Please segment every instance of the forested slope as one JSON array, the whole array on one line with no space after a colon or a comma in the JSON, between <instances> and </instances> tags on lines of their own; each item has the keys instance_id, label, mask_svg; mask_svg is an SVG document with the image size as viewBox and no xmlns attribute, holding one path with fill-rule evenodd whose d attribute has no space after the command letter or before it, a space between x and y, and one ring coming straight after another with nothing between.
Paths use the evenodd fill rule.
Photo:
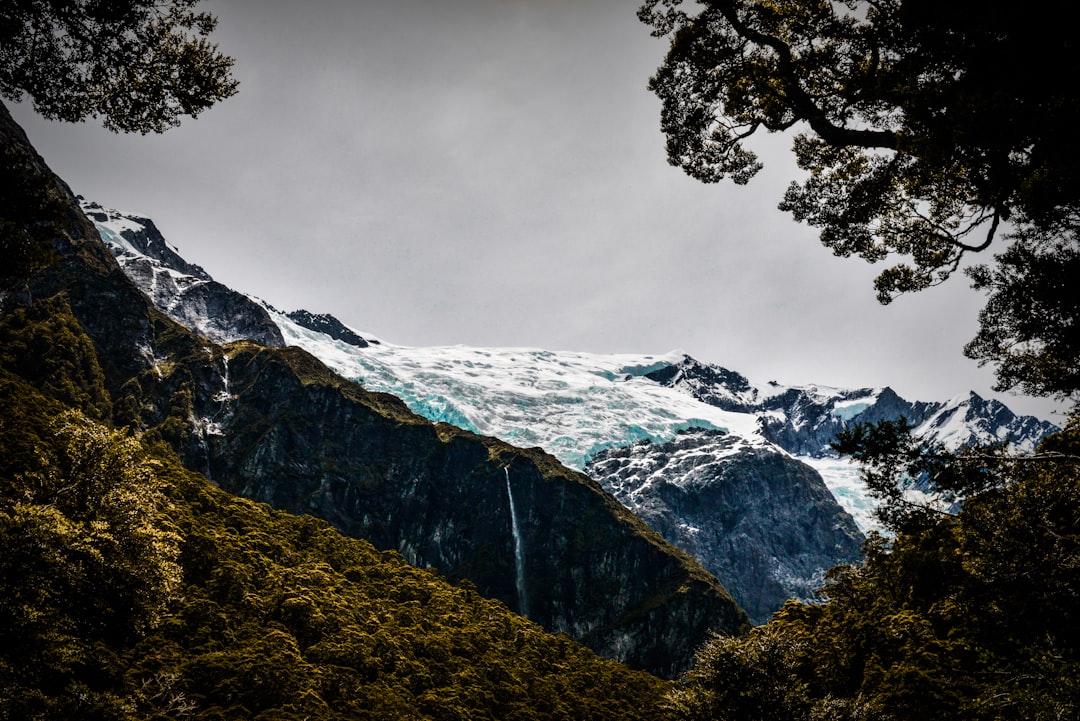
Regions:
<instances>
[{"instance_id":1,"label":"forested slope","mask_svg":"<svg viewBox=\"0 0 1080 721\"><path fill-rule=\"evenodd\" d=\"M219 491L198 474L183 469L167 446L146 444L41 394L10 372L0 371L0 646L0 718L97 719L198 718L259 718L610 719L655 718L665 682L602 658L567 638L552 636L466 585L453 587L436 573L411 567L395 552L379 552L367 542L344 537L320 520L292 515Z\"/></svg>"}]
</instances>

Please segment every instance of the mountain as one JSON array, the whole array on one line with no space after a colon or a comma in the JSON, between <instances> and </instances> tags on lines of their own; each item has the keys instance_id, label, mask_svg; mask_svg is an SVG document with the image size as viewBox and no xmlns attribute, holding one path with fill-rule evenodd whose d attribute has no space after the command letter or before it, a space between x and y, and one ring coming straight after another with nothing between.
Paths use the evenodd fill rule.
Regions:
<instances>
[{"instance_id":1,"label":"mountain","mask_svg":"<svg viewBox=\"0 0 1080 721\"><path fill-rule=\"evenodd\" d=\"M306 349L340 374L368 389L392 393L423 417L524 446L539 446L570 467L584 471L672 543L692 554L718 577L755 622L762 622L788 598L810 599L828 567L857 559L863 531L874 529L873 507L854 466L835 456L828 444L845 422L907 417L927 436L955 447L973 441L1002 440L1026 452L1055 426L1031 417L1017 417L998 401L986 401L973 394L944 402L907 402L890 389L850 389L753 383L740 373L674 352L661 355L607 355L522 348L412 348L389 343L346 326L333 316L300 310L286 313L244 295L236 301L241 308L261 307L276 325L285 344ZM143 218L83 204L125 269L147 263L159 265L158 275L184 276L184 266L158 255L146 261L132 243L115 243L113 237L139 233ZM147 285L145 275L132 277L161 309L202 334L220 320L201 317L202 309L183 310L183 298L156 296L161 284ZM231 338L244 337L244 325L225 332Z\"/></svg>"},{"instance_id":2,"label":"mountain","mask_svg":"<svg viewBox=\"0 0 1080 721\"><path fill-rule=\"evenodd\" d=\"M854 466L836 457L828 444L845 422L905 417L918 426L918 432L954 447L975 441L1002 440L1026 452L1055 426L1031 417L1017 417L1003 405L971 394L945 402L907 402L890 389L850 389L753 383L740 373L674 352L657 356L605 355L522 348L411 348L384 342L346 326L331 315L298 310L286 314L252 297L238 298L239 307L265 309L286 343L308 350L340 374L368 389L392 393L423 417L524 446L539 446L572 468L583 470L668 540L695 556L722 581L755 622L762 622L788 598L810 599L828 567L857 559L863 531L874 529L873 507ZM134 245L113 242L113 237L139 233L143 218L83 204L125 268L145 263L160 264L158 274L183 275L185 266L158 255L147 261ZM161 308L200 333L220 322L183 309L183 298L155 296L161 285L148 286L144 275L132 277ZM229 338L245 337L244 325L225 332Z\"/></svg>"},{"instance_id":3,"label":"mountain","mask_svg":"<svg viewBox=\"0 0 1080 721\"><path fill-rule=\"evenodd\" d=\"M945 402L910 402L901 398L890 388L837 389L820 386L787 387L774 382L763 386L754 386L740 374L684 356L679 362L650 373L648 377L665 386L677 389L702 402L718 408L756 414L761 422L760 434L794 455L815 458L835 455L828 446L845 424L853 420L870 423L904 416L914 427L918 435L952 448L978 443L1006 442L1022 453L1031 453L1042 436L1060 429L1054 425L1031 416L1017 416L999 401L982 399L974 391Z\"/></svg>"},{"instance_id":4,"label":"mountain","mask_svg":"<svg viewBox=\"0 0 1080 721\"><path fill-rule=\"evenodd\" d=\"M125 272L59 180L55 192L70 201L64 233L55 241L56 262L2 301L3 366L51 398L83 408L92 419L135 430L148 446L174 452L188 469L203 474L221 488L293 513L321 515L341 531L368 539L380 549L394 549L417 567L430 567L453 582L471 582L482 595L502 601L553 632L564 633L608 657L668 677L688 666L695 648L713 631L737 633L748 626L746 617L722 586L688 555L668 543L586 477L539 450L525 450L416 415L394 396L369 391L335 374L303 349L270 347L245 340L220 345L185 328L157 309ZM198 286L174 275L159 257L145 260L146 271L131 274L161 287L167 275L179 290ZM202 313L205 296L195 295L193 304L173 303L171 312L183 318L192 307Z\"/></svg>"}]
</instances>

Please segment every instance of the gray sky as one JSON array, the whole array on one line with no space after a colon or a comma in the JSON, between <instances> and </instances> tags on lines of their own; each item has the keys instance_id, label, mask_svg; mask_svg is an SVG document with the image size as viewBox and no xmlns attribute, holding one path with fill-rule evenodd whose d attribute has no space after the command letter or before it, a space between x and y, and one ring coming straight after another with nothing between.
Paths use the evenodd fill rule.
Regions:
<instances>
[{"instance_id":1,"label":"gray sky","mask_svg":"<svg viewBox=\"0 0 1080 721\"><path fill-rule=\"evenodd\" d=\"M638 0L371 0L305 3L222 0L204 4L221 19L214 39L235 59L240 94L162 136L115 136L93 123L66 125L38 120L27 103L10 108L45 159L78 192L107 206L151 216L184 256L224 283L286 309L331 312L349 324L397 344L523 346L598 352L660 353L676 348L760 380L851 386L890 385L910 400L942 400L970 389L1059 422L1049 402L991 393L992 371L962 357L962 344L974 335L982 300L961 278L882 308L875 300L871 282L878 269L859 260L834 258L811 231L775 208L796 171L784 136L763 137L756 145L767 167L749 186L699 184L665 163L657 100L645 88L667 47L634 17Z\"/></svg>"}]
</instances>

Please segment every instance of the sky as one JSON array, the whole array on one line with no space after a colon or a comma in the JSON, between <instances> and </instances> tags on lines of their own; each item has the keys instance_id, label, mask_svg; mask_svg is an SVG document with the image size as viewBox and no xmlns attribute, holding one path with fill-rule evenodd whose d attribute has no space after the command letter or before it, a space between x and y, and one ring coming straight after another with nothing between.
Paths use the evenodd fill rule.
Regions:
<instances>
[{"instance_id":1,"label":"sky","mask_svg":"<svg viewBox=\"0 0 1080 721\"><path fill-rule=\"evenodd\" d=\"M962 356L962 345L974 335L983 298L962 277L883 307L875 301L871 280L882 268L833 256L809 229L776 208L784 189L799 173L789 152L790 136L764 136L751 143L767 166L748 186L700 184L666 162L657 100L645 87L667 49L635 16L637 0L321 0L308 2L217 0L201 4L221 20L212 38L235 59L239 94L163 135L113 135L96 123L66 124L42 121L27 103L7 105L51 167L79 194L113 208L150 217L187 260L202 265L215 279L286 310L328 311L355 328L400 345L519 346L608 353L663 353L676 348L761 381L853 387L890 385L908 400L944 400L969 390L1005 401L1013 410L1063 422L1049 401L992 392L993 372Z\"/></svg>"}]
</instances>

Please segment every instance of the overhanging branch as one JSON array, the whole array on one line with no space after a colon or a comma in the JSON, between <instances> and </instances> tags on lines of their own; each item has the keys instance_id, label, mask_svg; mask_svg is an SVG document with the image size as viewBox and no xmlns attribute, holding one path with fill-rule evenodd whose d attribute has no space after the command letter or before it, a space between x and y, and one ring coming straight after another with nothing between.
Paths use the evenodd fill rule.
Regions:
<instances>
[{"instance_id":1,"label":"overhanging branch","mask_svg":"<svg viewBox=\"0 0 1080 721\"><path fill-rule=\"evenodd\" d=\"M733 0L724 0L715 4L727 21L740 37L771 49L776 53L785 94L797 114L824 140L831 145L889 149L896 150L899 144L896 132L849 128L834 124L799 83L793 55L790 46L780 39L751 27L742 21L737 12L737 3Z\"/></svg>"}]
</instances>

